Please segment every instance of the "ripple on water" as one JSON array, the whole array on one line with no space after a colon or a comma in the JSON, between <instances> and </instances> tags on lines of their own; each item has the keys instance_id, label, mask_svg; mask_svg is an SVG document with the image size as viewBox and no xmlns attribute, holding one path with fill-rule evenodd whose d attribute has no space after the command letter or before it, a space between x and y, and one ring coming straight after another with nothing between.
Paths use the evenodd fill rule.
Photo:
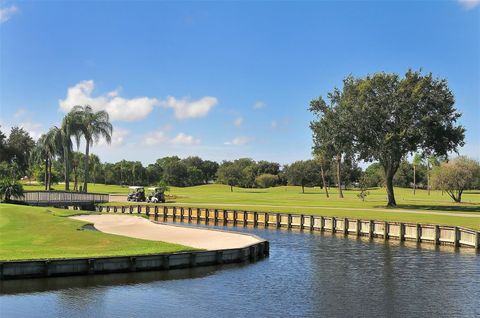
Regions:
<instances>
[{"instance_id":1,"label":"ripple on water","mask_svg":"<svg viewBox=\"0 0 480 318\"><path fill-rule=\"evenodd\" d=\"M153 316L176 317L286 317L356 317L360 316L423 317L480 316L480 255L470 251L458 251L448 248L383 241L307 232L228 227L228 229L256 234L270 241L271 250L270 257L253 264L231 265L161 272L148 272L10 281L0 282L0 313L2 317L102 317Z\"/></svg>"}]
</instances>

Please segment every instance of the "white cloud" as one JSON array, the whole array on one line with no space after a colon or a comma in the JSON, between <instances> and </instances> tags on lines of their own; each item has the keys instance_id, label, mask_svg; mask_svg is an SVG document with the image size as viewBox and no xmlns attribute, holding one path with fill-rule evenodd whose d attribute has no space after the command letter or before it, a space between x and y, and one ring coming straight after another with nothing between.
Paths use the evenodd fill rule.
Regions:
<instances>
[{"instance_id":1,"label":"white cloud","mask_svg":"<svg viewBox=\"0 0 480 318\"><path fill-rule=\"evenodd\" d=\"M12 6L0 9L0 23L4 23L8 21L14 14L18 12L18 8L16 6L12 5Z\"/></svg>"},{"instance_id":2,"label":"white cloud","mask_svg":"<svg viewBox=\"0 0 480 318\"><path fill-rule=\"evenodd\" d=\"M130 135L130 131L126 129L119 127L114 127L113 132L111 138L111 146L121 146L125 144L125 140L128 135ZM104 146L108 145L106 141L102 138L99 142L98 145Z\"/></svg>"},{"instance_id":3,"label":"white cloud","mask_svg":"<svg viewBox=\"0 0 480 318\"><path fill-rule=\"evenodd\" d=\"M247 137L243 136L240 136L233 139L234 140L224 142L225 145L243 145L249 142L251 140Z\"/></svg>"},{"instance_id":4,"label":"white cloud","mask_svg":"<svg viewBox=\"0 0 480 318\"><path fill-rule=\"evenodd\" d=\"M64 100L59 100L60 109L65 112L69 111L76 105L90 105L97 110L106 110L109 114L112 120L117 120L132 121L144 119L152 111L154 106L159 105L160 101L156 98L140 97L128 99L118 96L118 90L113 91L106 94L94 97L92 95L94 88L94 80L86 80L68 88L67 95Z\"/></svg>"},{"instance_id":5,"label":"white cloud","mask_svg":"<svg viewBox=\"0 0 480 318\"><path fill-rule=\"evenodd\" d=\"M266 106L265 102L258 100L260 101L256 101L253 107L255 108L253 109L260 109L265 107Z\"/></svg>"},{"instance_id":6,"label":"white cloud","mask_svg":"<svg viewBox=\"0 0 480 318\"><path fill-rule=\"evenodd\" d=\"M173 108L175 112L175 117L178 119L197 118L201 117L205 117L208 113L218 102L217 98L210 96L205 96L200 99L191 101L187 98L179 99L169 96L166 100L161 102L161 105L168 108Z\"/></svg>"},{"instance_id":7,"label":"white cloud","mask_svg":"<svg viewBox=\"0 0 480 318\"><path fill-rule=\"evenodd\" d=\"M194 139L194 137L190 135L187 135L183 133L179 133L179 134L169 141L171 144L178 145L189 145L198 144L200 141L198 139Z\"/></svg>"},{"instance_id":8,"label":"white cloud","mask_svg":"<svg viewBox=\"0 0 480 318\"><path fill-rule=\"evenodd\" d=\"M166 135L166 132L162 130L157 130L146 135L143 139L143 143L146 145L153 145L165 143L168 139Z\"/></svg>"},{"instance_id":9,"label":"white cloud","mask_svg":"<svg viewBox=\"0 0 480 318\"><path fill-rule=\"evenodd\" d=\"M168 126L149 133L145 135L142 142L146 145L149 146L162 144L164 145L168 144L175 145L192 145L199 144L200 140L193 137L184 133L178 133L175 137L171 138L167 132L171 128Z\"/></svg>"},{"instance_id":10,"label":"white cloud","mask_svg":"<svg viewBox=\"0 0 480 318\"><path fill-rule=\"evenodd\" d=\"M242 127L241 126L243 122L243 118L241 117L239 117L235 119L233 123L234 123L234 126L238 127Z\"/></svg>"},{"instance_id":11,"label":"white cloud","mask_svg":"<svg viewBox=\"0 0 480 318\"><path fill-rule=\"evenodd\" d=\"M42 125L38 123L30 122L22 122L17 125L27 131L34 140L38 140L43 133L44 133L42 129Z\"/></svg>"},{"instance_id":12,"label":"white cloud","mask_svg":"<svg viewBox=\"0 0 480 318\"><path fill-rule=\"evenodd\" d=\"M109 113L111 120L135 121L144 119L151 113L155 106L162 106L174 109L176 118L181 119L203 117L207 115L211 108L218 103L216 97L207 96L203 97L198 100L191 101L187 98L177 99L174 97L169 97L165 100L148 97L138 97L130 99L121 97L118 89L99 96L93 96L95 85L94 80L86 80L80 82L73 86L68 88L66 98L59 101L59 106L62 111L67 112L71 110L75 105L90 105L96 110L105 110Z\"/></svg>"},{"instance_id":13,"label":"white cloud","mask_svg":"<svg viewBox=\"0 0 480 318\"><path fill-rule=\"evenodd\" d=\"M467 10L473 9L479 5L480 5L480 0L457 0L461 5L463 7Z\"/></svg>"}]
</instances>

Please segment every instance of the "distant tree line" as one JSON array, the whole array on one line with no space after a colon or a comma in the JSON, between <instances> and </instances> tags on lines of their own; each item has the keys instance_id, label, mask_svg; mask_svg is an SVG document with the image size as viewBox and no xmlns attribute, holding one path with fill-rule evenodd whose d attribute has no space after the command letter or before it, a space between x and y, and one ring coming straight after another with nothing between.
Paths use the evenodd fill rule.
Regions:
<instances>
[{"instance_id":1,"label":"distant tree line","mask_svg":"<svg viewBox=\"0 0 480 318\"><path fill-rule=\"evenodd\" d=\"M162 182L172 186L185 187L213 183L228 184L233 192L233 187L254 188L266 188L283 185L301 186L303 192L305 187L319 186L327 192L330 187L338 187L338 180L341 179L341 188L357 187L361 189L376 187L385 187L385 176L383 166L377 162L371 164L363 171L352 157L342 156L342 167L338 178L338 163L335 157L328 159L318 155L313 159L296 161L283 166L275 162L261 161L245 158L219 163L193 156L182 159L176 156L163 157L150 164L145 165L138 161L123 160L115 163L101 162L99 157L94 154L89 154L88 174L84 173L85 161L85 153L71 150L68 155L69 179L72 184L70 190L79 191L84 183L87 174L88 182L119 185L156 185ZM44 136L35 142L28 132L18 127L13 127L8 137L0 130L0 178L14 180L23 177L34 179L50 188L55 184L65 180L65 161L62 155L63 151L61 145L46 152ZM480 189L480 166L477 161L463 157L450 161L441 158L415 153L411 160L402 159L393 179L393 185L399 187L407 187L415 189L439 189L444 191L459 203L464 189Z\"/></svg>"}]
</instances>

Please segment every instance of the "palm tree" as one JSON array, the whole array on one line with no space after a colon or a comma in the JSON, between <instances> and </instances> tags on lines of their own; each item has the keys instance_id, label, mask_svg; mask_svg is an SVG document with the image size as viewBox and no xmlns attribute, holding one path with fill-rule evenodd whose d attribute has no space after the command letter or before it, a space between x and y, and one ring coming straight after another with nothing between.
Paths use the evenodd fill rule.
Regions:
<instances>
[{"instance_id":1,"label":"palm tree","mask_svg":"<svg viewBox=\"0 0 480 318\"><path fill-rule=\"evenodd\" d=\"M73 144L71 138L76 136L77 146L79 141L79 130L78 119L71 112L63 118L61 127L54 126L51 130L55 132L53 134L54 138L57 145L57 152L61 157L63 161L64 165L65 185L65 190L68 191L70 190L70 160L71 154L73 150Z\"/></svg>"},{"instance_id":2,"label":"palm tree","mask_svg":"<svg viewBox=\"0 0 480 318\"><path fill-rule=\"evenodd\" d=\"M42 134L40 138L38 139L37 143L37 147L36 147L34 152L35 162L44 162L45 164L44 177L45 190L49 189L48 188L48 175L49 157L46 151L46 134Z\"/></svg>"},{"instance_id":3,"label":"palm tree","mask_svg":"<svg viewBox=\"0 0 480 318\"><path fill-rule=\"evenodd\" d=\"M45 180L44 178L45 186L45 190L51 190L51 175L52 162L59 148L59 144L58 139L56 127L52 127L47 133L42 135L38 141L37 146L37 157L45 161Z\"/></svg>"},{"instance_id":4,"label":"palm tree","mask_svg":"<svg viewBox=\"0 0 480 318\"><path fill-rule=\"evenodd\" d=\"M107 143L111 143L111 139L113 128L109 120L109 116L107 112L102 110L102 111L95 112L90 105L80 106L76 105L72 110L71 113L74 118L78 119L79 129L79 136L83 136L86 142L84 166L84 185L83 190L87 193L87 186L89 179L89 156L90 146L99 141L101 137L105 138Z\"/></svg>"},{"instance_id":5,"label":"palm tree","mask_svg":"<svg viewBox=\"0 0 480 318\"><path fill-rule=\"evenodd\" d=\"M98 156L94 154L91 154L89 159L91 164L92 180L94 184L96 183L98 170L100 165L100 160Z\"/></svg>"},{"instance_id":6,"label":"palm tree","mask_svg":"<svg viewBox=\"0 0 480 318\"><path fill-rule=\"evenodd\" d=\"M72 152L71 155L72 161L71 159L72 166L72 170L74 178L74 185L73 189L74 191L78 191L78 169L80 165L80 163L83 159L83 154L82 154L79 152Z\"/></svg>"}]
</instances>

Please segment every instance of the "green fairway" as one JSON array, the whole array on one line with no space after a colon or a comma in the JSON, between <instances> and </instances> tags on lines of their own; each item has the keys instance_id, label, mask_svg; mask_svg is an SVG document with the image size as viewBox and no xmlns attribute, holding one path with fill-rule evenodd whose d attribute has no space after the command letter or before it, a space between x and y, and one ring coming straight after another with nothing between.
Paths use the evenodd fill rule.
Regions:
<instances>
[{"instance_id":1,"label":"green fairway","mask_svg":"<svg viewBox=\"0 0 480 318\"><path fill-rule=\"evenodd\" d=\"M51 208L31 207L16 205L0 204L0 260L45 259L74 258L104 256L118 256L175 252L193 250L193 248L175 244L131 238L103 233L93 230L82 229L86 222L69 219L65 217L79 211L73 211Z\"/></svg>"},{"instance_id":2,"label":"green fairway","mask_svg":"<svg viewBox=\"0 0 480 318\"><path fill-rule=\"evenodd\" d=\"M98 184L88 183L88 192L100 193L121 194L128 194L131 190L126 186L112 185ZM24 190L45 190L44 186L40 184L31 184L27 183L23 183ZM64 184L54 184L52 189L62 191L64 190Z\"/></svg>"},{"instance_id":3,"label":"green fairway","mask_svg":"<svg viewBox=\"0 0 480 318\"><path fill-rule=\"evenodd\" d=\"M417 190L415 196L412 189L394 188L398 206L394 209L386 208L386 192L384 188L377 188L369 190L369 194L364 202L357 197L359 190L345 190L343 199L338 198L337 189L329 188L330 198L326 198L323 190L318 187L312 188L305 188L305 193L301 193L301 187L293 186L285 186L266 189L251 189L235 188L232 193L229 186L217 184L212 184L185 188L173 187L167 193L167 204L174 205L228 209L297 213L331 216L346 217L417 223L427 223L462 226L474 229L480 229L480 215L480 190L464 192L462 204L454 203L448 195L439 191L431 191L430 196L426 190ZM117 194L128 194L129 188L116 185L89 184L90 191ZM109 205L126 205L131 203L125 202L114 202ZM41 186L31 186L26 185L25 189L40 189ZM57 185L56 189L61 189L61 185Z\"/></svg>"},{"instance_id":4,"label":"green fairway","mask_svg":"<svg viewBox=\"0 0 480 318\"><path fill-rule=\"evenodd\" d=\"M232 193L229 186L213 184L201 186L184 188L172 187L168 194L172 195L176 198L168 201L168 205L179 205L195 207L206 207L210 208L297 213L330 216L358 218L417 223L427 223L460 226L475 229L480 229L480 192L471 191L464 194L465 202L460 204L452 202L449 196L438 191L431 191L430 196L426 190L417 190L415 197L411 189L395 188L396 192L398 207L394 209L385 208L386 200L385 189L372 189L364 202L357 197L358 191L352 190L344 191L345 198L339 199L336 189L330 189L330 198L326 198L323 191L319 188L306 188L305 193L301 193L301 188L293 186L264 189L249 189L235 188ZM126 205L128 202L118 202L113 205Z\"/></svg>"}]
</instances>

